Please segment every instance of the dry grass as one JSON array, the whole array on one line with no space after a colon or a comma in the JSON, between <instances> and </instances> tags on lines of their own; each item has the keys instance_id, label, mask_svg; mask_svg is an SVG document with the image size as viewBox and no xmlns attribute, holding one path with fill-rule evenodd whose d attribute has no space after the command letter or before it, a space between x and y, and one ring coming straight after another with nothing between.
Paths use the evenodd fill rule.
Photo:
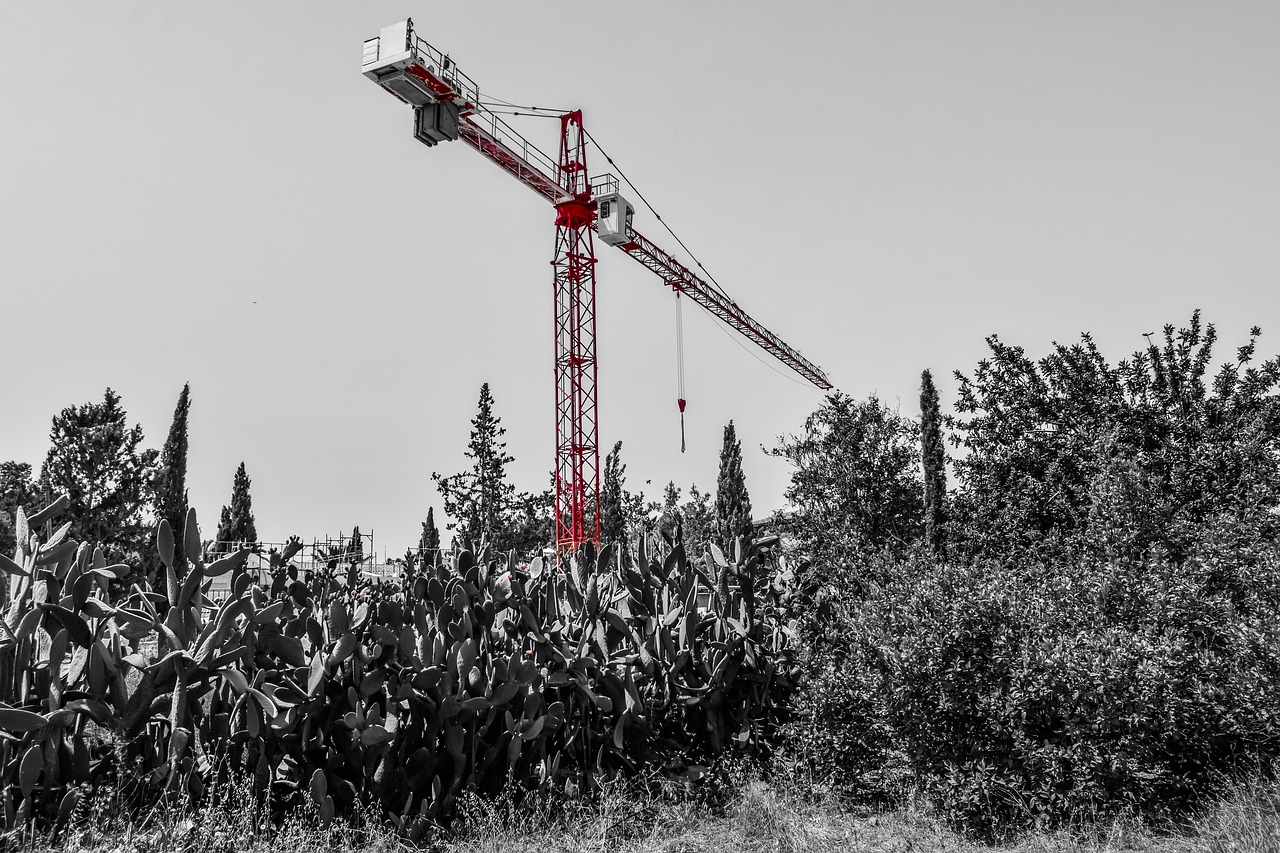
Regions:
<instances>
[{"instance_id":1,"label":"dry grass","mask_svg":"<svg viewBox=\"0 0 1280 853\"><path fill-rule=\"evenodd\" d=\"M415 848L372 820L323 831L308 814L274 829L254 819L255 810L236 792L194 814L157 810L130 824L114 814L85 812L77 830L55 841L47 838L10 839L9 849L58 853L106 853L188 851L197 853L301 853L323 849L377 853L425 849L442 853L771 853L775 851L897 853L912 851L1002 851L1006 853L1175 853L1280 852L1280 787L1258 783L1239 786L1217 806L1179 833L1161 835L1135 822L1117 822L1084 831L1034 835L994 849L962 839L919 804L884 813L854 813L808 790L777 787L759 781L746 783L726 809L712 810L686 798L656 797L620 789L608 791L597 801L537 807L473 801L465 809L460 829L451 837L440 837Z\"/></svg>"}]
</instances>

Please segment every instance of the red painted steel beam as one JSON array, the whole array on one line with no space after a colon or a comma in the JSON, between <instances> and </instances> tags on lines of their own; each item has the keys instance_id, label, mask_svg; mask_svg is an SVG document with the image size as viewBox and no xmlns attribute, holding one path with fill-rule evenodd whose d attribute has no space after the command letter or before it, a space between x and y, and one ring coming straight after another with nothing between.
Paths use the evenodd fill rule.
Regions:
<instances>
[{"instance_id":1,"label":"red painted steel beam","mask_svg":"<svg viewBox=\"0 0 1280 853\"><path fill-rule=\"evenodd\" d=\"M459 124L459 132L461 139L487 158L552 204L558 204L564 197L564 192L554 180L497 138L469 119L464 117Z\"/></svg>"}]
</instances>

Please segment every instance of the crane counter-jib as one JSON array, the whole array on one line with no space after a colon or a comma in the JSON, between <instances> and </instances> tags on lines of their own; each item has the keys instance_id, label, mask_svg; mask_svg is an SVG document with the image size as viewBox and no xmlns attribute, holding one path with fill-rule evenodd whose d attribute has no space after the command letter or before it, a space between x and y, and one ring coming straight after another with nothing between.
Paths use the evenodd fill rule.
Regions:
<instances>
[{"instance_id":1,"label":"crane counter-jib","mask_svg":"<svg viewBox=\"0 0 1280 853\"><path fill-rule=\"evenodd\" d=\"M544 198L555 205L564 195L564 190L550 177L531 162L529 144L513 145L510 140L495 132L497 124L487 129L469 119L463 119L460 129L460 138Z\"/></svg>"},{"instance_id":2,"label":"crane counter-jib","mask_svg":"<svg viewBox=\"0 0 1280 853\"><path fill-rule=\"evenodd\" d=\"M407 20L383 29L379 36L366 41L362 64L362 74L415 110L414 137L430 147L442 142L460 138L549 201L556 204L565 195L556 178L559 168L555 160L542 151L481 102L478 85L447 56L415 33L411 21Z\"/></svg>"}]
</instances>

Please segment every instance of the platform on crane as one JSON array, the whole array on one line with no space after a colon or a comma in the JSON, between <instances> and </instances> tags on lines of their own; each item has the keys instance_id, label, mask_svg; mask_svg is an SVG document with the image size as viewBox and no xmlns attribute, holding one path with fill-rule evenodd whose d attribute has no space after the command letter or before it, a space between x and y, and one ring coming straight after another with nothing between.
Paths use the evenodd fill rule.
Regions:
<instances>
[{"instance_id":1,"label":"platform on crane","mask_svg":"<svg viewBox=\"0 0 1280 853\"><path fill-rule=\"evenodd\" d=\"M365 41L362 58L362 73L404 102L418 109L441 102L453 103L461 115L469 114L479 101L479 90L474 81L459 70L449 57L416 34L411 18L381 29L379 36Z\"/></svg>"}]
</instances>

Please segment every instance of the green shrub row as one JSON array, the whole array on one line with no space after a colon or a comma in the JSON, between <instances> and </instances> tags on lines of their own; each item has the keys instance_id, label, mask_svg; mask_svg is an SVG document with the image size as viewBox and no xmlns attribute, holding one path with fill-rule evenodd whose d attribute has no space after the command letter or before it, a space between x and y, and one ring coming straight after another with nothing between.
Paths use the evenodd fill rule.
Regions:
<instances>
[{"instance_id":1,"label":"green shrub row","mask_svg":"<svg viewBox=\"0 0 1280 853\"><path fill-rule=\"evenodd\" d=\"M1274 554L1223 554L1208 546L1195 556L1176 562L1156 554L1135 562L1072 559L1070 552L1047 564L939 563L924 556L885 566L861 597L823 603L832 646L810 637L809 678L800 705L813 716L796 727L794 744L837 757L839 765L818 762L851 790L874 788L896 768L927 794L951 823L974 837L994 839L1028 830L1137 814L1160 822L1183 817L1210 801L1226 782L1265 769L1280 752L1280 565Z\"/></svg>"}]
</instances>

